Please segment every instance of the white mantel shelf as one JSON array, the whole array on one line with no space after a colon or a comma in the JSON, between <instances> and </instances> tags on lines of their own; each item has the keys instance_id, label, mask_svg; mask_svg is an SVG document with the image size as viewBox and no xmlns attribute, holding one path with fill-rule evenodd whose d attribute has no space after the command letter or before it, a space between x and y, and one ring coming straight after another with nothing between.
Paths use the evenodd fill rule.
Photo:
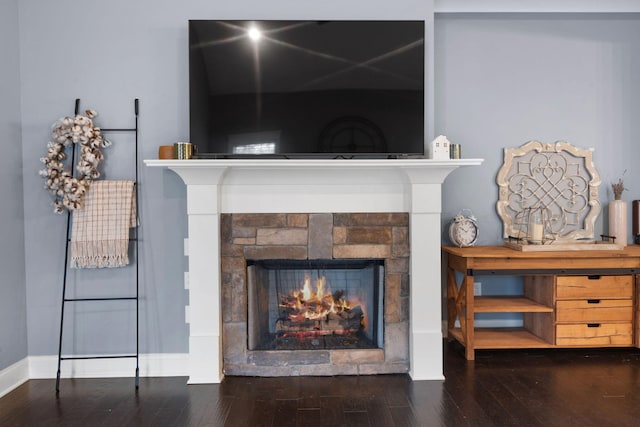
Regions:
<instances>
[{"instance_id":1,"label":"white mantel shelf","mask_svg":"<svg viewBox=\"0 0 640 427\"><path fill-rule=\"evenodd\" d=\"M340 168L361 167L401 168L406 166L413 167L417 166L432 167L452 167L481 164L484 159L471 159L437 160L421 158L408 158L406 159L201 159L179 160L160 160L150 159L144 161L147 166L176 167L181 167L185 166L198 168L207 167L271 168L296 167L307 167L311 168L324 167L336 167Z\"/></svg>"},{"instance_id":2,"label":"white mantel shelf","mask_svg":"<svg viewBox=\"0 0 640 427\"><path fill-rule=\"evenodd\" d=\"M441 187L447 175L459 167L482 165L483 159L438 160L410 158L406 159L284 159L144 160L146 166L170 169L179 175L187 186L188 241L189 271L186 275L189 287L188 321L190 325L189 352L189 383L217 383L223 378L221 353L222 347L220 293L220 240L219 222L221 213L270 213L407 212L410 216L410 290L411 298L409 339L410 349L410 375L415 380L443 380L440 259L441 211Z\"/></svg>"},{"instance_id":3,"label":"white mantel shelf","mask_svg":"<svg viewBox=\"0 0 640 427\"><path fill-rule=\"evenodd\" d=\"M442 182L449 173L458 167L480 165L484 159L437 160L417 158L407 159L202 159L180 160L144 160L145 165L152 167L161 167L173 170L181 176L187 185L192 184L211 184L212 173L218 172L220 179L216 184L221 184L224 177L229 171L238 171L251 173L261 171L272 177L267 171L288 174L288 181L292 171L305 171L308 177L316 171L328 171L342 173L346 171L362 171L373 170L384 173L391 171L403 171L407 176L410 182ZM324 172L319 175L324 181L328 178ZM254 176L261 181L263 177L258 174Z\"/></svg>"}]
</instances>

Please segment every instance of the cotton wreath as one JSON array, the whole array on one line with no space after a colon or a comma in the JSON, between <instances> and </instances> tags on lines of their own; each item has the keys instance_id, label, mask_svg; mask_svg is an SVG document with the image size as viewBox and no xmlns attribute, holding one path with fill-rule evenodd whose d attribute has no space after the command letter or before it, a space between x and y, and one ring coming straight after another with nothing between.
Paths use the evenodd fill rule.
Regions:
<instances>
[{"instance_id":1,"label":"cotton wreath","mask_svg":"<svg viewBox=\"0 0 640 427\"><path fill-rule=\"evenodd\" d=\"M95 127L92 119L97 116L97 112L93 110L86 110L84 115L77 115L73 117L64 117L55 122L52 127L52 140L47 143L47 156L39 160L46 165L39 173L45 180L45 187L54 197L54 212L61 213L66 209L70 211L81 207L83 198L93 180L99 177L98 166L102 158L101 149L112 144L101 135L100 127ZM80 159L76 165L77 177L74 177L72 171L65 170L66 148L71 146L74 150L73 144L80 144Z\"/></svg>"}]
</instances>

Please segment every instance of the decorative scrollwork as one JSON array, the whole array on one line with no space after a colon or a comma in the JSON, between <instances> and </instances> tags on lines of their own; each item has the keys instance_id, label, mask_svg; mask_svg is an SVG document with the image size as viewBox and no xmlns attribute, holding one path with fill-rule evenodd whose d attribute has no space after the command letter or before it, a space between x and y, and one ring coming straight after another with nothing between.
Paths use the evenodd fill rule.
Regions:
<instances>
[{"instance_id":1,"label":"decorative scrollwork","mask_svg":"<svg viewBox=\"0 0 640 427\"><path fill-rule=\"evenodd\" d=\"M520 147L514 148L505 148L504 163L498 173L496 181L499 187L499 199L496 207L503 222L504 238L517 235L521 227L520 221L521 213L534 208L542 208L549 212L549 226L553 240L557 242L565 242L594 237L594 223L601 209L598 199L598 189L601 182L600 177L593 163L591 150L579 149L564 141L559 141L553 144L546 144L536 141L529 141Z\"/></svg>"}]
</instances>

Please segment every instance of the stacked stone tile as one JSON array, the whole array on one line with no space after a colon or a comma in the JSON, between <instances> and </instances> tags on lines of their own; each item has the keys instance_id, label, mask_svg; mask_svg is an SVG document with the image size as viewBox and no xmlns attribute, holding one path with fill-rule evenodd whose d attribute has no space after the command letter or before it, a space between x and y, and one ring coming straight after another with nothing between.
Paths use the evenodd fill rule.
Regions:
<instances>
[{"instance_id":1,"label":"stacked stone tile","mask_svg":"<svg viewBox=\"0 0 640 427\"><path fill-rule=\"evenodd\" d=\"M347 375L409 372L409 366L409 224L408 213L336 213L284 214L221 214L222 304L223 340L223 370L228 375L284 376L293 375ZM258 351L248 351L247 346L247 302L246 261L268 259L362 259L367 258L385 259L384 320L384 349L358 350Z\"/></svg>"}]
</instances>

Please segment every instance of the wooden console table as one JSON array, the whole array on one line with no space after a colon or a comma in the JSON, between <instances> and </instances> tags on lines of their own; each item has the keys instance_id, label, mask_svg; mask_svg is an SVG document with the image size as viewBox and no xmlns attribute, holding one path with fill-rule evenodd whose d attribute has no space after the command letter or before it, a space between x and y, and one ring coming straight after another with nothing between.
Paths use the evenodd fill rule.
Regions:
<instances>
[{"instance_id":1,"label":"wooden console table","mask_svg":"<svg viewBox=\"0 0 640 427\"><path fill-rule=\"evenodd\" d=\"M640 246L633 245L620 250L606 250L523 252L500 246L485 246L462 248L446 246L442 248L446 261L447 313L449 339L455 339L464 345L466 360L475 360L475 349L640 346L639 323L640 314L637 299L640 286ZM496 275L523 276L523 294L518 296L474 296L474 277ZM523 328L474 328L474 315L481 312L523 313Z\"/></svg>"}]
</instances>

